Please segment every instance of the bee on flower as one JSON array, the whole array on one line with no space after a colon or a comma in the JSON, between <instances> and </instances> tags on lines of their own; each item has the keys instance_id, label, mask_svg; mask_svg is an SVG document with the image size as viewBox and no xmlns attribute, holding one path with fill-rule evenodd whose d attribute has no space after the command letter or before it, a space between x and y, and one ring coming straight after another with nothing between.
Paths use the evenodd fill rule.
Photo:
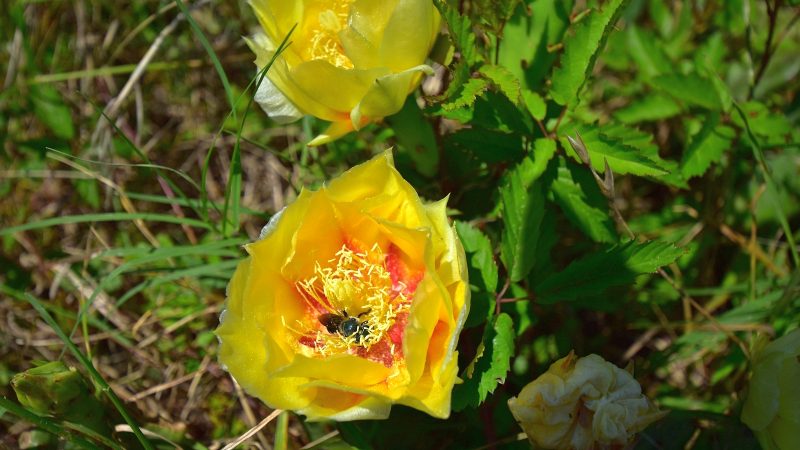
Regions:
<instances>
[{"instance_id":1,"label":"bee on flower","mask_svg":"<svg viewBox=\"0 0 800 450\"><path fill-rule=\"evenodd\" d=\"M458 370L456 344L470 306L465 253L446 215L446 200L425 204L394 167L389 150L341 175L317 191L303 190L297 200L271 219L258 241L244 246L249 256L238 267L230 283L226 306L216 333L220 340L219 360L246 390L272 407L296 411L311 420L332 419L338 421L387 418L392 404L407 405L439 418L449 417L452 390Z\"/></svg>"}]
</instances>

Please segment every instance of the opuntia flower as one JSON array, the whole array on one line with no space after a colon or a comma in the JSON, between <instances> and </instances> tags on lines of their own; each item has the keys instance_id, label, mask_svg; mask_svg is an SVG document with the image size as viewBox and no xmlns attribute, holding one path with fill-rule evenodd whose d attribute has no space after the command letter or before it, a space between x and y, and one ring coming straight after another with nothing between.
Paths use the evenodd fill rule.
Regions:
<instances>
[{"instance_id":1,"label":"opuntia flower","mask_svg":"<svg viewBox=\"0 0 800 450\"><path fill-rule=\"evenodd\" d=\"M419 85L423 75L432 73L432 68L424 63L439 32L440 17L431 0L314 0L310 1L288 0L250 0L263 31L247 41L256 56L256 64L260 70L271 60L280 44L296 24L290 44L277 58L259 87L255 99L273 120L287 123L309 114L332 123L328 129L308 144L315 145L326 143L371 122L399 111L409 93Z\"/></svg>"},{"instance_id":2,"label":"opuntia flower","mask_svg":"<svg viewBox=\"0 0 800 450\"><path fill-rule=\"evenodd\" d=\"M238 267L230 283L225 312L216 332L221 342L219 359L246 390L272 407L297 411L311 420L327 419L347 420L387 418L392 404L406 405L442 419L450 414L451 393L458 372L456 344L469 308L469 294L464 251L446 215L446 200L425 204L394 167L390 151L349 170L315 192L305 190L266 226L259 241L244 246L249 256Z\"/></svg>"}]
</instances>

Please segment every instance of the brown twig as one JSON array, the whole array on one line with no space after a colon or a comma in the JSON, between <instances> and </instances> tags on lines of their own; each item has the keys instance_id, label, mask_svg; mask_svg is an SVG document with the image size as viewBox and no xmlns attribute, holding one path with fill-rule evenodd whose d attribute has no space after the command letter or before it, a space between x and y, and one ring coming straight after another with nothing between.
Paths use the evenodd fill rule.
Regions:
<instances>
[{"instance_id":1,"label":"brown twig","mask_svg":"<svg viewBox=\"0 0 800 450\"><path fill-rule=\"evenodd\" d=\"M748 98L752 99L756 88L761 79L764 74L774 52L773 40L777 22L778 12L781 6L782 0L775 0L774 5L770 5L769 0L766 0L768 19L768 32L765 44L764 52L762 53L761 60L752 84L750 88Z\"/></svg>"}]
</instances>

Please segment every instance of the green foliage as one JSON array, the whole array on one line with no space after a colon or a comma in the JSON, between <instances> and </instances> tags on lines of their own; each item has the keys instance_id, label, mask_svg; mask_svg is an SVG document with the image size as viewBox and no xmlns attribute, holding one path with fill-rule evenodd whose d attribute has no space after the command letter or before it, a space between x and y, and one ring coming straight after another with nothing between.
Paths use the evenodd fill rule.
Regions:
<instances>
[{"instance_id":1,"label":"green foliage","mask_svg":"<svg viewBox=\"0 0 800 450\"><path fill-rule=\"evenodd\" d=\"M476 50L476 37L473 31L473 26L472 22L468 16L461 15L458 11L443 0L435 0L434 3L447 25L451 39L456 48L465 62L470 65L475 63L481 58Z\"/></svg>"},{"instance_id":2,"label":"green foliage","mask_svg":"<svg viewBox=\"0 0 800 450\"><path fill-rule=\"evenodd\" d=\"M552 98L559 104L564 105L571 102L578 97L580 92L591 72L596 60L617 20L628 0L612 0L603 5L602 10L594 10L589 12L585 18L574 27L574 33L566 38L564 44L565 49L560 61L559 67L553 72L551 94Z\"/></svg>"},{"instance_id":3,"label":"green foliage","mask_svg":"<svg viewBox=\"0 0 800 450\"><path fill-rule=\"evenodd\" d=\"M638 275L653 273L662 266L672 263L683 254L682 250L668 242L652 241L640 244L633 242L617 245L602 252L591 254L572 263L562 271L544 279L535 288L538 301L545 303L576 300L581 297L594 297L608 287L632 283Z\"/></svg>"},{"instance_id":4,"label":"green foliage","mask_svg":"<svg viewBox=\"0 0 800 450\"><path fill-rule=\"evenodd\" d=\"M453 410L459 411L469 407L476 407L485 401L488 395L492 393L498 385L504 383L507 374L510 369L510 360L514 353L514 336L513 321L509 315L502 313L487 324L482 341L475 358L465 370L465 382L455 388L453 394Z\"/></svg>"},{"instance_id":5,"label":"green foliage","mask_svg":"<svg viewBox=\"0 0 800 450\"><path fill-rule=\"evenodd\" d=\"M583 170L567 164L566 160L560 159L557 170L557 174L550 187L554 199L569 220L590 238L598 242L613 243L617 241L616 232L607 210L606 202L589 174Z\"/></svg>"},{"instance_id":6,"label":"green foliage","mask_svg":"<svg viewBox=\"0 0 800 450\"><path fill-rule=\"evenodd\" d=\"M541 223L545 210L545 196L543 183L537 181L541 172L537 170L537 165L532 159L526 158L514 169L507 174L507 178L500 190L500 194L504 224L501 248L501 258L509 271L509 276L512 281L518 281L524 278L534 265Z\"/></svg>"},{"instance_id":7,"label":"green foliage","mask_svg":"<svg viewBox=\"0 0 800 450\"><path fill-rule=\"evenodd\" d=\"M713 163L718 163L725 151L730 149L735 134L733 129L720 123L720 116L716 114L710 114L706 118L701 128L688 143L688 147L684 153L681 165L681 173L686 180L693 177L703 175Z\"/></svg>"},{"instance_id":8,"label":"green foliage","mask_svg":"<svg viewBox=\"0 0 800 450\"><path fill-rule=\"evenodd\" d=\"M565 136L580 135L587 147L592 165L597 171L604 171L606 161L615 173L626 174L658 176L667 174L659 160L658 155L647 155L633 142L638 136L634 130L618 128L619 132L612 134L597 125L581 124L574 123L563 126L560 130L563 137L562 144L565 148L569 148Z\"/></svg>"},{"instance_id":9,"label":"green foliage","mask_svg":"<svg viewBox=\"0 0 800 450\"><path fill-rule=\"evenodd\" d=\"M710 80L703 78L696 74L682 75L684 74L671 74L654 77L650 81L652 86L689 105L694 105L711 110L718 110L722 108L722 104L716 92L714 84Z\"/></svg>"}]
</instances>

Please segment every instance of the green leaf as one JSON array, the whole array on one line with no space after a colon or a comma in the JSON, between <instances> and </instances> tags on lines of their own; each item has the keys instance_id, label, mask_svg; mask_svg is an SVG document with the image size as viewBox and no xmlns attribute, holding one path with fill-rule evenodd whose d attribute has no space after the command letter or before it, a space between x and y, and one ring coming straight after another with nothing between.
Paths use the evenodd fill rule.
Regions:
<instances>
[{"instance_id":1,"label":"green leaf","mask_svg":"<svg viewBox=\"0 0 800 450\"><path fill-rule=\"evenodd\" d=\"M575 28L574 34L566 38L564 42L565 49L560 61L560 66L554 71L552 79L551 95L556 102L562 105L570 103L575 99L592 71L596 59L604 45L618 18L628 0L611 0L605 4L602 10L592 10Z\"/></svg>"},{"instance_id":2,"label":"green leaf","mask_svg":"<svg viewBox=\"0 0 800 450\"><path fill-rule=\"evenodd\" d=\"M558 53L550 51L550 47L561 42L570 22L570 12L573 7L573 0L534 0L527 1L527 5L520 5L511 19L504 27L499 46L499 63L510 70L530 89L538 89L557 58Z\"/></svg>"},{"instance_id":3,"label":"green leaf","mask_svg":"<svg viewBox=\"0 0 800 450\"><path fill-rule=\"evenodd\" d=\"M677 99L685 102L688 104L699 106L711 110L718 110L723 107L715 86L713 82L696 74L682 75L684 74L669 74L655 77L649 81L652 86L663 91Z\"/></svg>"},{"instance_id":4,"label":"green leaf","mask_svg":"<svg viewBox=\"0 0 800 450\"><path fill-rule=\"evenodd\" d=\"M466 252L471 255L469 261L471 266L475 268L480 273L484 288L488 291L493 293L496 291L498 280L498 269L494 257L493 247L490 241L479 229L468 223L456 220L455 225L456 229Z\"/></svg>"},{"instance_id":5,"label":"green leaf","mask_svg":"<svg viewBox=\"0 0 800 450\"><path fill-rule=\"evenodd\" d=\"M532 170L528 172L528 176L525 180L527 184L534 180L539 178L546 169L549 162L553 157L557 149L555 140L545 138L539 138L534 141L533 150L534 160Z\"/></svg>"},{"instance_id":6,"label":"green leaf","mask_svg":"<svg viewBox=\"0 0 800 450\"><path fill-rule=\"evenodd\" d=\"M523 102L531 116L537 120L543 120L546 116L546 104L542 98L538 93L526 89L522 91Z\"/></svg>"},{"instance_id":7,"label":"green leaf","mask_svg":"<svg viewBox=\"0 0 800 450\"><path fill-rule=\"evenodd\" d=\"M470 66L481 58L477 51L476 40L472 22L469 17L461 15L456 9L450 6L447 2L440 0L435 0L434 5L438 9L448 28L452 42L460 53L462 57Z\"/></svg>"},{"instance_id":8,"label":"green leaf","mask_svg":"<svg viewBox=\"0 0 800 450\"><path fill-rule=\"evenodd\" d=\"M468 256L468 263L470 286L472 293L470 310L464 328L470 328L484 323L492 316L495 305L495 293L498 281L498 269L494 257L493 247L490 240L479 230L466 222L455 221L455 226L462 243Z\"/></svg>"},{"instance_id":9,"label":"green leaf","mask_svg":"<svg viewBox=\"0 0 800 450\"><path fill-rule=\"evenodd\" d=\"M511 358L514 353L514 330L512 318L507 313L500 313L492 324L487 324L482 343L475 358L462 376L465 380L463 384L456 386L453 392L452 408L456 411L460 411L468 407L477 407L495 390L498 384L504 383L511 364Z\"/></svg>"},{"instance_id":10,"label":"green leaf","mask_svg":"<svg viewBox=\"0 0 800 450\"><path fill-rule=\"evenodd\" d=\"M544 304L562 301L573 301L585 297L596 296L608 287L632 283L638 275L654 273L658 268L673 262L685 252L671 243L660 241L642 243L630 242L613 247L605 251L588 255L572 263L564 270L545 279L534 288L539 302Z\"/></svg>"},{"instance_id":11,"label":"green leaf","mask_svg":"<svg viewBox=\"0 0 800 450\"><path fill-rule=\"evenodd\" d=\"M536 263L534 259L538 242L540 225L545 211L545 197L542 183L536 182L542 172L537 173L537 165L529 158L525 158L516 168L508 173L504 183L500 189L500 193L504 226L501 245L501 258L507 269L512 282L522 280Z\"/></svg>"},{"instance_id":12,"label":"green leaf","mask_svg":"<svg viewBox=\"0 0 800 450\"><path fill-rule=\"evenodd\" d=\"M684 154L681 164L681 172L684 178L688 180L693 177L699 176L705 173L712 163L719 162L725 150L729 149L735 136L734 130L727 126L719 124L721 120L719 114L710 114L706 119L700 131L692 137Z\"/></svg>"},{"instance_id":13,"label":"green leaf","mask_svg":"<svg viewBox=\"0 0 800 450\"><path fill-rule=\"evenodd\" d=\"M46 84L30 85L30 96L33 106L33 110L38 119L53 132L56 137L66 140L71 140L74 136L75 132L70 110L63 101L60 94L56 88L51 85Z\"/></svg>"},{"instance_id":14,"label":"green leaf","mask_svg":"<svg viewBox=\"0 0 800 450\"><path fill-rule=\"evenodd\" d=\"M599 172L604 172L606 160L614 173L621 174L648 175L655 176L664 175L668 172L657 162L620 136L610 136L601 132L599 127L595 125L572 123L562 125L559 130L564 148L571 149L567 152L577 160L577 156L567 142L566 136L572 136L579 132L589 153L592 166Z\"/></svg>"},{"instance_id":15,"label":"green leaf","mask_svg":"<svg viewBox=\"0 0 800 450\"><path fill-rule=\"evenodd\" d=\"M514 103L518 103L521 96L520 87L520 83L516 76L507 69L501 66L493 65L485 65L480 68L480 73L488 79L510 100Z\"/></svg>"},{"instance_id":16,"label":"green leaf","mask_svg":"<svg viewBox=\"0 0 800 450\"><path fill-rule=\"evenodd\" d=\"M489 91L475 102L473 115L471 123L478 126L507 133L531 133L533 128L533 124L528 115L515 104L503 95L492 91Z\"/></svg>"},{"instance_id":17,"label":"green leaf","mask_svg":"<svg viewBox=\"0 0 800 450\"><path fill-rule=\"evenodd\" d=\"M456 109L471 106L475 103L476 99L488 89L490 84L486 79L480 78L471 78L464 83L461 88L456 97L448 102L442 105L442 109L446 111L452 111Z\"/></svg>"},{"instance_id":18,"label":"green leaf","mask_svg":"<svg viewBox=\"0 0 800 450\"><path fill-rule=\"evenodd\" d=\"M674 116L680 113L682 109L681 105L669 95L658 93L647 94L644 98L635 101L628 105L614 112L614 118L625 124L630 124L648 121L656 121L666 119Z\"/></svg>"},{"instance_id":19,"label":"green leaf","mask_svg":"<svg viewBox=\"0 0 800 450\"><path fill-rule=\"evenodd\" d=\"M618 239L613 223L610 218L606 201L587 169L580 167L576 170L566 164L566 160L560 158L556 177L551 185L551 191L556 202L570 221L574 224L585 234L596 242L615 243Z\"/></svg>"}]
</instances>

